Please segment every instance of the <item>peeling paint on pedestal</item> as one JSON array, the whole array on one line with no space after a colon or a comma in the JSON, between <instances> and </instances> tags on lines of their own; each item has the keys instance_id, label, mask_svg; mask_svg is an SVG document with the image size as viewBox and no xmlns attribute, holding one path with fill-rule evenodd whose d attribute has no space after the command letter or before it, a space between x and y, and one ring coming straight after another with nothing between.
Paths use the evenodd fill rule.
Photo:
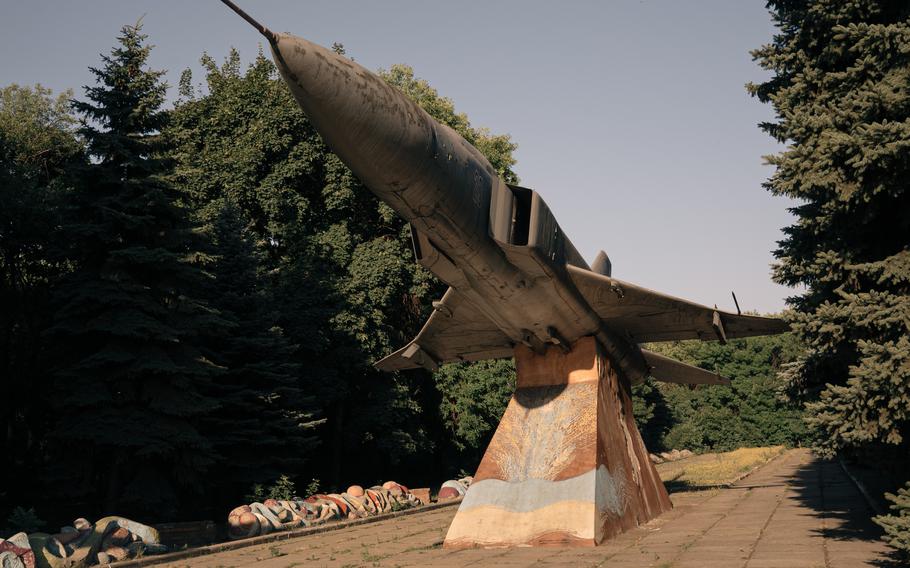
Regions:
<instances>
[{"instance_id":1,"label":"peeling paint on pedestal","mask_svg":"<svg viewBox=\"0 0 910 568\"><path fill-rule=\"evenodd\" d=\"M671 508L669 497L649 459L633 419L628 379L618 376L594 338L582 338L567 355L554 349L542 356L522 347L515 348L519 383L447 535L445 547L531 545L564 545L591 546L641 523Z\"/></svg>"}]
</instances>

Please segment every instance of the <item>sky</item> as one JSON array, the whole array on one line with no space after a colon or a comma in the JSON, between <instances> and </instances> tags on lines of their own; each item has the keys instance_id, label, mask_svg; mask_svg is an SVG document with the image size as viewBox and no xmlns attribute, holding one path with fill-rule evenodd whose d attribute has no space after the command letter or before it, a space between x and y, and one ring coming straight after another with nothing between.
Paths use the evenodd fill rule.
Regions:
<instances>
[{"instance_id":1,"label":"sky","mask_svg":"<svg viewBox=\"0 0 910 568\"><path fill-rule=\"evenodd\" d=\"M795 221L786 209L795 203L768 193L761 185L774 172L762 157L783 150L756 125L774 118L772 109L749 96L743 85L768 78L748 53L770 41L775 30L762 0L664 0L556 1L316 0L236 0L257 19L276 31L290 32L326 46L339 41L360 64L374 70L405 62L470 118L473 126L509 134L518 145L516 170L523 186L537 189L581 254L590 262L601 248L610 256L615 278L724 309L734 309L730 291L735 291L742 309L767 313L780 311L794 291L771 282L772 253L784 227ZM100 65L100 54L110 52L120 27L141 20L154 48L149 61L154 69L166 69L173 98L181 70L191 68L201 82L199 59L204 52L221 61L233 45L247 63L259 50L262 36L216 0L0 0L0 85L40 83L56 91L73 88L78 98L93 79L87 67Z\"/></svg>"}]
</instances>

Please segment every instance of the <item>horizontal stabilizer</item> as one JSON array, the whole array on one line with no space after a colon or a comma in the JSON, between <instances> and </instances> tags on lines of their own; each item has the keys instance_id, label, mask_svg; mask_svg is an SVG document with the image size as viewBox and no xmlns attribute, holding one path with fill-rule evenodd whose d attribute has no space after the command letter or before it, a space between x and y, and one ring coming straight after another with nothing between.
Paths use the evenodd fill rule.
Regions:
<instances>
[{"instance_id":1,"label":"horizontal stabilizer","mask_svg":"<svg viewBox=\"0 0 910 568\"><path fill-rule=\"evenodd\" d=\"M429 370L435 370L438 366L436 360L431 356L425 353L419 345L412 341L409 344L387 356L374 364L375 368L388 372L421 368L425 368Z\"/></svg>"},{"instance_id":2,"label":"horizontal stabilizer","mask_svg":"<svg viewBox=\"0 0 910 568\"><path fill-rule=\"evenodd\" d=\"M651 369L649 374L654 379L663 382L682 384L731 385L731 380L715 373L678 361L648 350L641 349L647 364Z\"/></svg>"},{"instance_id":3,"label":"horizontal stabilizer","mask_svg":"<svg viewBox=\"0 0 910 568\"><path fill-rule=\"evenodd\" d=\"M377 369L389 372L408 369L423 368L435 370L439 364L458 361L472 361L513 357L513 346L511 340L476 308L467 302L454 289L450 288L441 300L434 303L434 311L415 339L406 346L375 363Z\"/></svg>"},{"instance_id":4,"label":"horizontal stabilizer","mask_svg":"<svg viewBox=\"0 0 910 568\"><path fill-rule=\"evenodd\" d=\"M717 339L724 342L728 339L783 333L789 329L787 323L780 319L730 313L650 290L575 266L567 265L569 274L581 294L608 328L626 333L635 343L656 342L690 339L710 340Z\"/></svg>"}]
</instances>

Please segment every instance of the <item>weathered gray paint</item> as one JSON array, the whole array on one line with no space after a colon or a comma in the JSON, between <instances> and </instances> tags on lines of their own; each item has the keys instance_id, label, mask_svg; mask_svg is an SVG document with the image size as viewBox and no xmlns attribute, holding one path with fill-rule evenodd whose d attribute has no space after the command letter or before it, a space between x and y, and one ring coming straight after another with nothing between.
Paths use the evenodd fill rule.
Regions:
<instances>
[{"instance_id":1,"label":"weathered gray paint","mask_svg":"<svg viewBox=\"0 0 910 568\"><path fill-rule=\"evenodd\" d=\"M719 328L728 338L780 332L786 327L777 320L725 313L610 278L611 266L606 254L597 258L594 271L589 269L537 191L504 183L487 159L453 129L436 121L406 96L354 61L301 38L268 30L232 6L268 38L279 71L295 98L326 142L370 190L410 222L418 261L451 287L414 341L376 364L380 369L433 368L444 362L510 357L513 345L523 344L539 352L556 343L562 347L586 336L596 336L620 370L637 383L655 368L637 344L641 342L695 338L712 339ZM676 373L687 366L663 364L661 380L709 382L698 370Z\"/></svg>"},{"instance_id":2,"label":"weathered gray paint","mask_svg":"<svg viewBox=\"0 0 910 568\"><path fill-rule=\"evenodd\" d=\"M537 478L530 478L519 481L508 481L497 479L485 479L472 484L458 509L466 511L480 506L493 506L516 512L530 512L550 505L568 500L595 503L595 510L609 514L621 515L627 502L624 485L624 474L612 475L605 465L601 465L575 477L554 481Z\"/></svg>"}]
</instances>

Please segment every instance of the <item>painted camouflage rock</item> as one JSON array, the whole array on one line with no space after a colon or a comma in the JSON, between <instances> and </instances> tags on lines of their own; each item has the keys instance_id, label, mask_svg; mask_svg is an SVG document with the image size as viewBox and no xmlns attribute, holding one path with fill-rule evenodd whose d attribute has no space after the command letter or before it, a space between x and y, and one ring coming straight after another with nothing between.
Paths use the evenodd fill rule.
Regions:
<instances>
[{"instance_id":1,"label":"painted camouflage rock","mask_svg":"<svg viewBox=\"0 0 910 568\"><path fill-rule=\"evenodd\" d=\"M382 485L368 488L352 485L345 493L335 494L314 494L304 499L280 500L268 499L261 503L257 502L235 508L228 514L228 537L234 540L302 527L317 525L334 520L361 518L419 505L421 501L400 484L390 481Z\"/></svg>"},{"instance_id":2,"label":"painted camouflage rock","mask_svg":"<svg viewBox=\"0 0 910 568\"><path fill-rule=\"evenodd\" d=\"M445 501L460 498L464 496L473 479L473 478L469 476L458 480L449 480L443 483L437 495L438 501Z\"/></svg>"},{"instance_id":3,"label":"painted camouflage rock","mask_svg":"<svg viewBox=\"0 0 910 568\"><path fill-rule=\"evenodd\" d=\"M53 535L39 532L27 535L20 533L5 541L0 538L0 568L79 568L133 558L143 555L166 552L167 548L160 544L158 533L154 528L120 517L104 517L93 525L84 519L77 519L72 526L62 527L59 533Z\"/></svg>"}]
</instances>

